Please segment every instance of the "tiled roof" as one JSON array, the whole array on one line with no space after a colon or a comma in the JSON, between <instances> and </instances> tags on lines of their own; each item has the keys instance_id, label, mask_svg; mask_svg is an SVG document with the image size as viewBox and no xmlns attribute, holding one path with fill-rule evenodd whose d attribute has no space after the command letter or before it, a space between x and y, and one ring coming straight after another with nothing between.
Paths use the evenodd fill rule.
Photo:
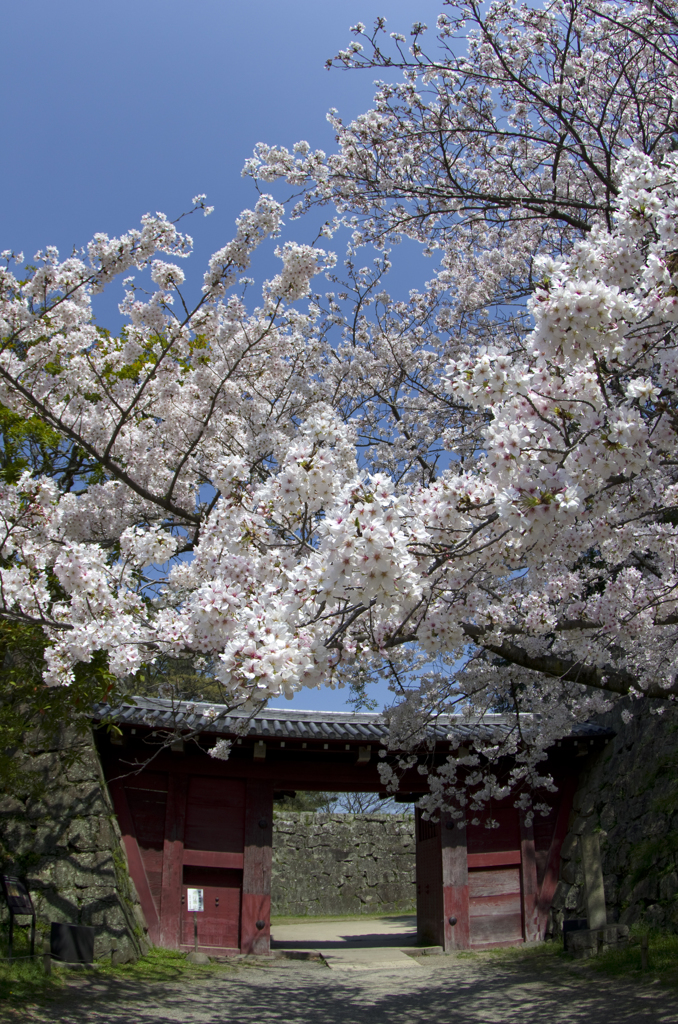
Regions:
<instances>
[{"instance_id":1,"label":"tiled roof","mask_svg":"<svg viewBox=\"0 0 678 1024\"><path fill-rule=\"evenodd\" d=\"M229 710L228 706L193 702L174 702L162 699L135 697L135 704L112 708L104 704L98 705L93 715L97 720L109 715L118 725L141 726L227 736L237 734L259 739L269 738L338 741L387 742L388 727L382 714L361 712L324 712L268 708L253 715L245 732L241 732L243 719L247 719L251 713ZM506 736L514 720L499 714L489 714L479 723L470 723L459 716L441 716L428 730L429 736L437 741L471 742L475 740L490 741ZM587 723L574 726L570 735L577 738L605 738L614 734L600 725Z\"/></svg>"}]
</instances>

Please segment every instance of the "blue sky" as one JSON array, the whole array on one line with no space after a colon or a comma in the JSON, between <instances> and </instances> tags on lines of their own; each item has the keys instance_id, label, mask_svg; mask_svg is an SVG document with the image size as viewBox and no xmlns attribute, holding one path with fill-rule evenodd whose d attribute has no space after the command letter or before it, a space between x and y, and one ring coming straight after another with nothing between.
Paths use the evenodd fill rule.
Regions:
<instances>
[{"instance_id":1,"label":"blue sky","mask_svg":"<svg viewBox=\"0 0 678 1024\"><path fill-rule=\"evenodd\" d=\"M45 245L56 245L63 254L86 243L98 230L113 236L137 225L143 213L159 210L173 217L187 208L193 195L205 192L215 211L210 218L194 217L185 228L194 236L196 254L185 268L199 282L207 257L231 238L237 213L257 200L252 183L239 174L257 141L290 145L303 137L315 148L332 149L333 137L324 115L334 106L346 120L371 106L373 73L326 71L323 62L350 41L349 26L360 20L370 25L378 14L386 17L388 30L408 34L413 20L423 20L433 29L440 4L417 0L416 5L402 0L296 0L289 2L226 0L5 0L1 3L0 70L3 100L0 111L4 182L0 198L0 249L23 251L28 258ZM305 691L286 706L344 710L345 691ZM98 311L100 322L114 321L121 292L108 297ZM302 228L292 225L291 236L306 242ZM385 684L377 699L389 699Z\"/></svg>"},{"instance_id":2,"label":"blue sky","mask_svg":"<svg viewBox=\"0 0 678 1024\"><path fill-rule=\"evenodd\" d=\"M260 0L254 5L232 0L46 0L1 2L0 62L3 100L1 107L4 185L0 199L1 247L24 251L27 257L50 243L66 253L101 231L113 236L137 225L144 212L161 210L173 218L189 206L192 196L205 192L216 213L184 223L196 241L196 255L186 269L201 278L206 257L231 238L236 215L257 200L251 181L240 177L242 166L258 141L288 144L305 137L313 147L332 148L333 135L324 115L333 106L347 119L368 108L373 92L371 72L325 71L324 60L350 41L349 27L360 19L369 25L379 13L387 17L387 28L407 33L415 17L434 25L439 4L419 0L416 6L401 0L297 0L287 3Z\"/></svg>"}]
</instances>

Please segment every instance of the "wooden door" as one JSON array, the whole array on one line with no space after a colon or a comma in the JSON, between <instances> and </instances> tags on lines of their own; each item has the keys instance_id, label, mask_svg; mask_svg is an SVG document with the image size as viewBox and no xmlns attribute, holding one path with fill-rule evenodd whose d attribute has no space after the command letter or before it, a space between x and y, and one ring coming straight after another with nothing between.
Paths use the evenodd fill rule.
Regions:
<instances>
[{"instance_id":1,"label":"wooden door","mask_svg":"<svg viewBox=\"0 0 678 1024\"><path fill-rule=\"evenodd\" d=\"M442 945L444 941L444 925L443 920L444 910L442 861L440 831L439 823L424 819L419 808L415 810L416 859L417 923L418 943L429 945Z\"/></svg>"},{"instance_id":2,"label":"wooden door","mask_svg":"<svg viewBox=\"0 0 678 1024\"><path fill-rule=\"evenodd\" d=\"M204 911L196 914L199 946L226 949L240 949L240 926L242 883L242 871L238 870L185 865L183 871L181 945L194 945L194 914L188 911L186 892L188 887L203 889Z\"/></svg>"},{"instance_id":3,"label":"wooden door","mask_svg":"<svg viewBox=\"0 0 678 1024\"><path fill-rule=\"evenodd\" d=\"M521 881L521 840L519 811L509 802L488 808L479 824L475 825L470 822L467 827L470 936L472 948L520 944L523 940L523 915ZM488 819L497 823L496 827L488 828L485 823Z\"/></svg>"},{"instance_id":4,"label":"wooden door","mask_svg":"<svg viewBox=\"0 0 678 1024\"><path fill-rule=\"evenodd\" d=\"M180 941L182 946L194 945L194 914L187 910L186 890L190 887L203 889L204 911L197 914L199 947L234 950L240 948L240 926L241 916L245 805L245 784L241 781L204 776L191 776L188 784L184 836Z\"/></svg>"},{"instance_id":5,"label":"wooden door","mask_svg":"<svg viewBox=\"0 0 678 1024\"><path fill-rule=\"evenodd\" d=\"M168 781L167 773L145 771L124 781L124 788L137 842L149 889L158 915L160 915L162 882L163 856L163 842L167 799Z\"/></svg>"}]
</instances>

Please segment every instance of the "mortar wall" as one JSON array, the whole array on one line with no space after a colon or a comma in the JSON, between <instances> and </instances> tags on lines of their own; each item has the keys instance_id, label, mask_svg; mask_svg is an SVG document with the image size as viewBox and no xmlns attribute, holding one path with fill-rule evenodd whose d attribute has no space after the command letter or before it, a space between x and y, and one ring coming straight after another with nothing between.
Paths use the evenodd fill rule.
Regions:
<instances>
[{"instance_id":1,"label":"mortar wall","mask_svg":"<svg viewBox=\"0 0 678 1024\"><path fill-rule=\"evenodd\" d=\"M272 915L324 915L394 913L413 910L416 902L414 818L410 815L371 814L365 815L298 813L289 812L274 818L273 840Z\"/></svg>"},{"instance_id":2,"label":"mortar wall","mask_svg":"<svg viewBox=\"0 0 678 1024\"><path fill-rule=\"evenodd\" d=\"M73 729L64 728L60 735L43 744L39 736L31 737L29 750L21 755L26 769L39 779L38 788L31 793L0 793L0 872L20 877L27 885L36 910L39 933L48 934L50 922L87 925L95 927L95 959L112 954L117 963L135 959L149 948L146 925L134 885L130 878L125 850L91 734L80 735ZM9 914L0 898L0 914L6 922Z\"/></svg>"},{"instance_id":3,"label":"mortar wall","mask_svg":"<svg viewBox=\"0 0 678 1024\"><path fill-rule=\"evenodd\" d=\"M629 700L618 705L612 712L596 720L617 733L600 754L589 757L584 767L575 796L568 834L561 851L560 879L552 907L551 929L554 934L559 932L563 918L586 917L586 911L580 837L595 832L599 834L608 923L629 924L641 922L652 927L678 931L678 709L665 705L662 715L650 713L662 707L657 701ZM632 712L633 718L625 724L623 711Z\"/></svg>"}]
</instances>

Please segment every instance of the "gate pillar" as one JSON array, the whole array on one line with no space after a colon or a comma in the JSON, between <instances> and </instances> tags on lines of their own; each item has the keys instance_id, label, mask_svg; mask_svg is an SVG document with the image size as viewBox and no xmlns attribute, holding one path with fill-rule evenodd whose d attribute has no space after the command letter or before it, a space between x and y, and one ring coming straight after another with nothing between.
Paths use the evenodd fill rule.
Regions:
<instances>
[{"instance_id":1,"label":"gate pillar","mask_svg":"<svg viewBox=\"0 0 678 1024\"><path fill-rule=\"evenodd\" d=\"M241 952L264 955L270 952L270 926L272 847L273 782L265 780L249 779L247 783L246 800L241 921Z\"/></svg>"},{"instance_id":2,"label":"gate pillar","mask_svg":"<svg viewBox=\"0 0 678 1024\"><path fill-rule=\"evenodd\" d=\"M421 812L417 807L415 825L416 843L417 921L419 942L443 947L445 952L470 948L469 898L466 829L464 820L461 827L446 813L440 814L438 823L422 819Z\"/></svg>"}]
</instances>

